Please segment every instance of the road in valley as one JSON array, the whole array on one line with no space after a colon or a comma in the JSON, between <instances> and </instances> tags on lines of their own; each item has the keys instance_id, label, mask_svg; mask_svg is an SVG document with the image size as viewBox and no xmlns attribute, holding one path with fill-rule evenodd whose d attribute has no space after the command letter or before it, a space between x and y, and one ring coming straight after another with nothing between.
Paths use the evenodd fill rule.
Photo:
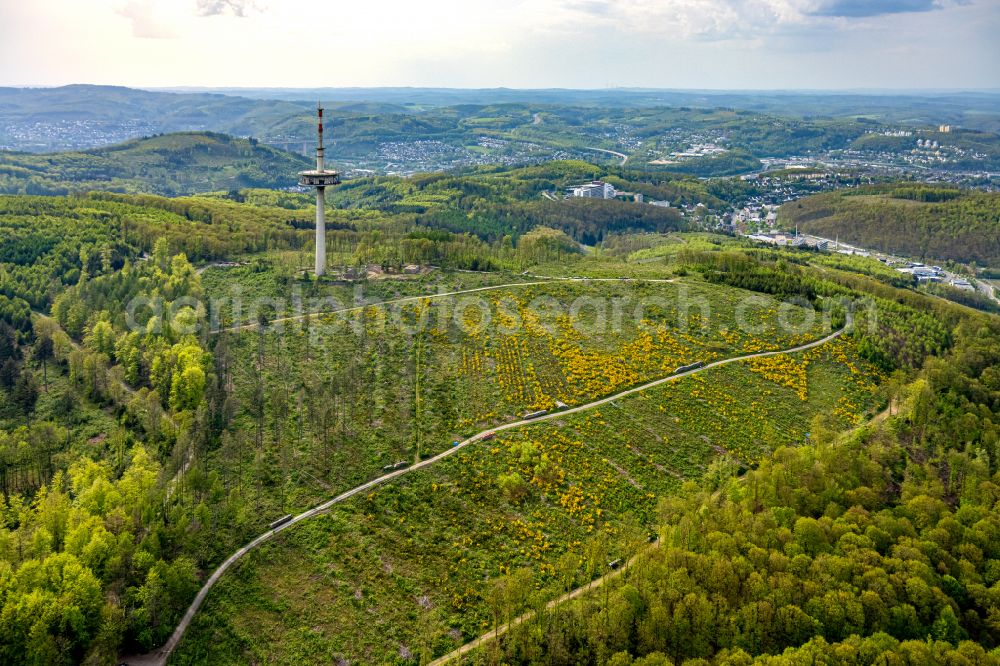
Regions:
<instances>
[{"instance_id":1,"label":"road in valley","mask_svg":"<svg viewBox=\"0 0 1000 666\"><path fill-rule=\"evenodd\" d=\"M126 659L127 663L154 666L165 664L170 655L176 648L211 589L226 572L248 553L264 544L278 534L304 521L324 513L335 505L416 470L428 467L482 440L485 435L553 420L608 404L623 397L634 394L714 368L748 359L800 352L825 344L840 336L847 329L840 329L823 338L788 349L753 353L715 361L691 370L648 382L589 403L553 412L531 419L523 419L484 430L473 435L451 448L409 467L388 473L371 480L295 516L287 522L266 531L233 553L211 574L197 594L170 638L163 647L149 654Z\"/></svg>"},{"instance_id":2,"label":"road in valley","mask_svg":"<svg viewBox=\"0 0 1000 666\"><path fill-rule=\"evenodd\" d=\"M594 147L586 147L585 150L594 151L612 155L622 160L621 161L620 166L625 166L629 158L626 154L611 150L598 148Z\"/></svg>"},{"instance_id":3,"label":"road in valley","mask_svg":"<svg viewBox=\"0 0 1000 666\"><path fill-rule=\"evenodd\" d=\"M1000 303L1000 298L998 298L993 285L988 280L980 279L975 279L973 282L979 291L996 303Z\"/></svg>"},{"instance_id":4,"label":"road in valley","mask_svg":"<svg viewBox=\"0 0 1000 666\"><path fill-rule=\"evenodd\" d=\"M836 252L841 248L850 253L863 253L862 256L882 257L897 262L904 262L911 263L915 260L875 250L869 250L837 240L826 238L812 234L803 233L798 235L803 238L821 241L826 241L829 245L839 249L832 251ZM967 278L974 290L981 293L994 302L1000 304L1000 299L994 291L993 287L987 279ZM941 273L949 284L955 280L964 279L963 275L942 269ZM952 303L956 302L942 296L929 294ZM928 295L927 291L919 292L923 294Z\"/></svg>"}]
</instances>

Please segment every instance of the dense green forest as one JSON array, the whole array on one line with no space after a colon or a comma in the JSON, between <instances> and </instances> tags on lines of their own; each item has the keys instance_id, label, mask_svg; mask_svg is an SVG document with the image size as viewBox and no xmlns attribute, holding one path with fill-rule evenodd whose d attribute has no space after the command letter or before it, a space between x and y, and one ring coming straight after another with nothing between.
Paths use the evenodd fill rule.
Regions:
<instances>
[{"instance_id":1,"label":"dense green forest","mask_svg":"<svg viewBox=\"0 0 1000 666\"><path fill-rule=\"evenodd\" d=\"M803 231L858 244L864 247L932 261L953 260L987 266L1000 266L1000 195L918 185L894 185L818 194L783 206L779 212L779 222L790 228L797 225Z\"/></svg>"},{"instance_id":2,"label":"dense green forest","mask_svg":"<svg viewBox=\"0 0 1000 666\"><path fill-rule=\"evenodd\" d=\"M96 193L84 196L56 197L0 196L0 293L27 301L35 308L44 309L66 286L76 284L83 276L120 270L127 261L134 263L152 251L156 240L163 238L177 251L183 252L193 260L207 260L275 248L298 247L309 235L296 228L295 219L303 220L308 211L300 211L301 218L285 209L262 206L241 206L231 201L208 198L167 198Z\"/></svg>"},{"instance_id":3,"label":"dense green forest","mask_svg":"<svg viewBox=\"0 0 1000 666\"><path fill-rule=\"evenodd\" d=\"M261 144L254 139L240 139L221 134L203 132L164 135L132 140L125 143L78 152L40 154L0 152L0 193L13 194L54 195L95 190L130 193L139 192L170 195L254 187L278 188L296 185L297 172L312 167L306 158Z\"/></svg>"},{"instance_id":4,"label":"dense green forest","mask_svg":"<svg viewBox=\"0 0 1000 666\"><path fill-rule=\"evenodd\" d=\"M40 316L5 347L5 394L18 408L18 414L7 414L0 435L0 480L3 490L0 575L3 579L0 660L5 663L77 663L90 659L105 663L114 659L123 639L147 641L160 619L174 617L197 588L197 567L179 544L187 537L186 520L170 525L165 510L174 484L164 482L163 467L174 446L184 447L201 430L195 417L205 399L211 356L191 334L181 333L183 323L196 315L191 307L181 307L167 324L146 326L146 333L119 334L112 322L129 298L144 289L174 301L198 297L196 274L183 256L169 257L165 240L159 240L150 261L116 269L104 263L90 276L85 258L76 283L57 296L53 309L59 319ZM111 310L90 305L82 311L73 293L99 293ZM64 323L83 344L75 342L59 324Z\"/></svg>"}]
</instances>

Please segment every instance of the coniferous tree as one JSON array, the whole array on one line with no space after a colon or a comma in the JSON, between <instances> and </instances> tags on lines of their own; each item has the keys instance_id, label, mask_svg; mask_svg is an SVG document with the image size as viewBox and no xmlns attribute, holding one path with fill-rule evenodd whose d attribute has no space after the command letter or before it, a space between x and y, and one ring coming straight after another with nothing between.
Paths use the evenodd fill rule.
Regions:
<instances>
[{"instance_id":1,"label":"coniferous tree","mask_svg":"<svg viewBox=\"0 0 1000 666\"><path fill-rule=\"evenodd\" d=\"M20 369L16 361L11 358L9 358L0 365L0 386L7 390L13 389L20 377Z\"/></svg>"},{"instance_id":2,"label":"coniferous tree","mask_svg":"<svg viewBox=\"0 0 1000 666\"><path fill-rule=\"evenodd\" d=\"M41 362L43 371L43 384L46 391L48 390L47 381L47 362L54 357L54 345L51 337L47 335L43 335L37 339L34 351L35 358Z\"/></svg>"},{"instance_id":3,"label":"coniferous tree","mask_svg":"<svg viewBox=\"0 0 1000 666\"><path fill-rule=\"evenodd\" d=\"M25 417L28 424L30 425L31 415L34 409L38 399L38 390L33 377L30 372L25 372L20 375L13 389L13 401L21 410Z\"/></svg>"}]
</instances>

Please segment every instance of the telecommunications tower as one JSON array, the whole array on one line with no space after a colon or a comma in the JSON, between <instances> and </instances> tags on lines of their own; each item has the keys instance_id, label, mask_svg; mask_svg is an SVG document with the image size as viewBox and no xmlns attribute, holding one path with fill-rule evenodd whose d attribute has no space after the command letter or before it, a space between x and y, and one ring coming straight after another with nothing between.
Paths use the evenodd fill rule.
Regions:
<instances>
[{"instance_id":1,"label":"telecommunications tower","mask_svg":"<svg viewBox=\"0 0 1000 666\"><path fill-rule=\"evenodd\" d=\"M323 139L323 109L320 102L317 109L318 115L318 139L316 155L316 169L299 172L301 186L316 188L316 229L315 252L315 276L321 276L325 273L326 263L325 218L325 187L340 184L339 172L325 169Z\"/></svg>"}]
</instances>

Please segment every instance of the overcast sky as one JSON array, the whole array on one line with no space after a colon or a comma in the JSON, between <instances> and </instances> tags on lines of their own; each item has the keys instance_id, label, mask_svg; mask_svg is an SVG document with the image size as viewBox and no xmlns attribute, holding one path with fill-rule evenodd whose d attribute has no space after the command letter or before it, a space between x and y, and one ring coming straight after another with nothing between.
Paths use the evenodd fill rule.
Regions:
<instances>
[{"instance_id":1,"label":"overcast sky","mask_svg":"<svg viewBox=\"0 0 1000 666\"><path fill-rule=\"evenodd\" d=\"M1000 88L1000 0L448 0L347 2L335 0L0 0L0 85L117 84L135 86L265 86L304 87L337 86L546 87L599 88L610 86L740 89L811 88Z\"/></svg>"}]
</instances>

